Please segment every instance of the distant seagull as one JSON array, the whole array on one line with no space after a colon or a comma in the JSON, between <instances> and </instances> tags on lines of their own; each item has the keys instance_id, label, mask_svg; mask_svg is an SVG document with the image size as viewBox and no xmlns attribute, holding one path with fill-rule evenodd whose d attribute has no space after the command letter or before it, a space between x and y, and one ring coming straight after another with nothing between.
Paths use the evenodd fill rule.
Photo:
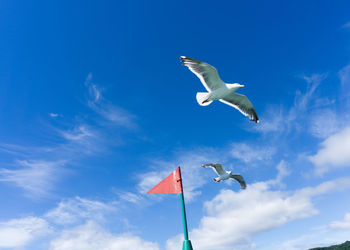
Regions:
<instances>
[{"instance_id":1,"label":"distant seagull","mask_svg":"<svg viewBox=\"0 0 350 250\"><path fill-rule=\"evenodd\" d=\"M236 90L245 86L240 84L236 83L231 84L225 83L221 80L215 67L212 66L204 62L184 56L180 56L181 60L183 64L189 68L201 81L204 86L208 92L198 92L196 95L197 102L202 106L206 106L210 104L213 100L218 100L235 108L241 112L244 115L249 117L251 121L258 123L259 119L254 108L252 104L246 96L239 94L235 93Z\"/></svg>"},{"instance_id":2,"label":"distant seagull","mask_svg":"<svg viewBox=\"0 0 350 250\"><path fill-rule=\"evenodd\" d=\"M235 179L240 184L242 189L246 189L246 185L245 181L241 175L236 174L232 174L232 172L230 171L225 171L222 166L222 164L216 163L213 163L209 164L205 164L201 166L205 168L209 167L213 168L213 170L220 176L216 178L214 178L214 181L218 182L229 179L230 178Z\"/></svg>"}]
</instances>

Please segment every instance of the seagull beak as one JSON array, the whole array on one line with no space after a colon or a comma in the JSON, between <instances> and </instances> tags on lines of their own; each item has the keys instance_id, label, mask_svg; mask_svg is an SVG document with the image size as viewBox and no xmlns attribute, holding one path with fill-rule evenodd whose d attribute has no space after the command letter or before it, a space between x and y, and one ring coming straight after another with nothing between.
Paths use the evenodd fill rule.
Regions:
<instances>
[{"instance_id":1,"label":"seagull beak","mask_svg":"<svg viewBox=\"0 0 350 250\"><path fill-rule=\"evenodd\" d=\"M245 85L240 85L240 87L245 87Z\"/></svg>"}]
</instances>

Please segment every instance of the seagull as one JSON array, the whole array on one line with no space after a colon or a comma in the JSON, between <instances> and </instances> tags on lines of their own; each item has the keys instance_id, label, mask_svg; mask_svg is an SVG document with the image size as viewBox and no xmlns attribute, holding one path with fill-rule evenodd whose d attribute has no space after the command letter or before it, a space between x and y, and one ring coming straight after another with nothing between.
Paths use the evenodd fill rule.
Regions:
<instances>
[{"instance_id":1,"label":"seagull","mask_svg":"<svg viewBox=\"0 0 350 250\"><path fill-rule=\"evenodd\" d=\"M230 171L225 171L220 163L213 163L209 164L205 164L201 166L205 168L211 167L219 176L220 177L214 178L212 179L217 182L218 182L229 179L230 178L235 179L240 185L242 189L244 189L246 188L246 184L244 178L240 175L236 174L232 174L232 172Z\"/></svg>"},{"instance_id":2,"label":"seagull","mask_svg":"<svg viewBox=\"0 0 350 250\"><path fill-rule=\"evenodd\" d=\"M243 115L248 116L251 121L258 123L259 119L255 110L252 104L246 96L234 92L245 85L243 85L236 83L231 84L225 83L221 80L215 67L208 64L192 58L181 56L180 58L184 66L188 67L200 80L208 92L198 92L196 95L197 102L202 106L206 106L213 102L214 100L218 100L239 110Z\"/></svg>"}]
</instances>

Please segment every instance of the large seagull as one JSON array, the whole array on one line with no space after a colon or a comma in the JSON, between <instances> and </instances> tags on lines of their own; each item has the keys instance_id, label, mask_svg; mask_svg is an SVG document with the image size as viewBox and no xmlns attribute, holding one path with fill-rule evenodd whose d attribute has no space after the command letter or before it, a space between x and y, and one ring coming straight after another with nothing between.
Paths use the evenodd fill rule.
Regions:
<instances>
[{"instance_id":1,"label":"large seagull","mask_svg":"<svg viewBox=\"0 0 350 250\"><path fill-rule=\"evenodd\" d=\"M235 108L240 111L243 115L248 116L251 121L258 123L259 119L254 108L252 104L246 96L234 92L245 85L243 85L236 83L231 84L225 83L221 80L215 67L208 64L192 58L181 56L181 60L183 64L189 68L201 81L204 86L208 92L199 92L196 94L196 98L199 105L204 106L208 105L215 100L218 100Z\"/></svg>"}]
</instances>

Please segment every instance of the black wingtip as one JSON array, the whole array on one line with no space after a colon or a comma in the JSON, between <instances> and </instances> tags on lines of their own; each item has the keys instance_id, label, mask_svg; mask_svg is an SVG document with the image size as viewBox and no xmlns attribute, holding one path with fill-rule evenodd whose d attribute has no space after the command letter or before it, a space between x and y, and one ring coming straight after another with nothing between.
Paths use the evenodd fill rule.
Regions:
<instances>
[{"instance_id":1,"label":"black wingtip","mask_svg":"<svg viewBox=\"0 0 350 250\"><path fill-rule=\"evenodd\" d=\"M186 62L184 61L188 58L184 56L180 56L180 59L182 62Z\"/></svg>"},{"instance_id":2,"label":"black wingtip","mask_svg":"<svg viewBox=\"0 0 350 250\"><path fill-rule=\"evenodd\" d=\"M251 120L250 121L257 123L259 123L259 119L257 119L254 117L253 117L249 119Z\"/></svg>"},{"instance_id":3,"label":"black wingtip","mask_svg":"<svg viewBox=\"0 0 350 250\"><path fill-rule=\"evenodd\" d=\"M256 123L259 123L259 119L257 114L255 110L253 109L251 110L252 114L250 116L250 120Z\"/></svg>"}]
</instances>

